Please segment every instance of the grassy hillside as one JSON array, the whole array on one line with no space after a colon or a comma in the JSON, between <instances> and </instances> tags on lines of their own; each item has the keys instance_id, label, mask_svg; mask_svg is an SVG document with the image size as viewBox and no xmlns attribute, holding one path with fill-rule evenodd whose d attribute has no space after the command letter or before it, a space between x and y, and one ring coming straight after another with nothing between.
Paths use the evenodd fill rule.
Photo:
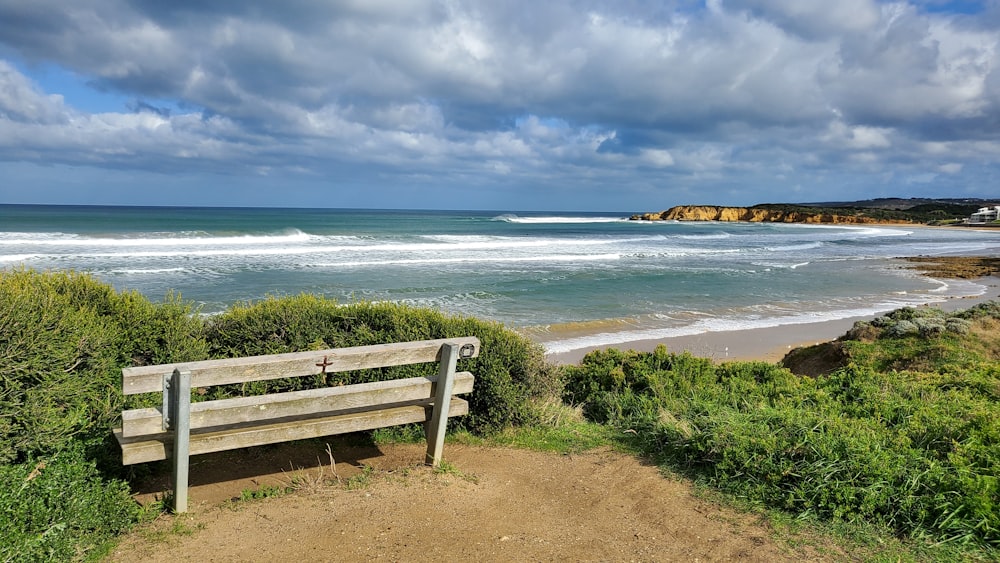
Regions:
<instances>
[{"instance_id":1,"label":"grassy hillside","mask_svg":"<svg viewBox=\"0 0 1000 563\"><path fill-rule=\"evenodd\" d=\"M838 343L802 351L787 364L825 364L818 377L802 377L777 364L737 362L715 365L709 360L670 353L662 347L651 353L610 351L590 353L579 366L568 368L567 400L583 405L587 416L630 433L636 445L668 466L747 501L821 519L873 524L927 542L1000 547L1000 362L1000 303L992 302L951 316L934 309L904 309L856 327Z\"/></svg>"},{"instance_id":2,"label":"grassy hillside","mask_svg":"<svg viewBox=\"0 0 1000 563\"><path fill-rule=\"evenodd\" d=\"M811 214L825 214L845 216L858 216L867 217L881 221L907 221L917 223L929 223L946 222L956 219L966 219L981 206L973 204L935 202L937 203L927 203L905 208L890 208L845 204L838 206L826 206L803 204L760 204L752 206L751 209L762 209Z\"/></svg>"}]
</instances>

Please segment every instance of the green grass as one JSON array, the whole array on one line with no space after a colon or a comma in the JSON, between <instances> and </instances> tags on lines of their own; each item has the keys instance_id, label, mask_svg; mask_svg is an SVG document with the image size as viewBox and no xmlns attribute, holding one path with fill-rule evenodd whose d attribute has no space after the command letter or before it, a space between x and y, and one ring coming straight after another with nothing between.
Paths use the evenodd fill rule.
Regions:
<instances>
[{"instance_id":1,"label":"green grass","mask_svg":"<svg viewBox=\"0 0 1000 563\"><path fill-rule=\"evenodd\" d=\"M268 498L273 498L283 496L292 490L288 487L266 485L262 485L256 488L251 488L243 489L240 494L239 500L243 502Z\"/></svg>"},{"instance_id":2,"label":"green grass","mask_svg":"<svg viewBox=\"0 0 1000 563\"><path fill-rule=\"evenodd\" d=\"M66 561L104 552L117 534L126 530L139 521L143 511L130 497L127 485L123 481L103 479L92 461L86 459L82 448L77 447L48 456L30 458L19 464L0 466L0 539L0 561Z\"/></svg>"},{"instance_id":3,"label":"green grass","mask_svg":"<svg viewBox=\"0 0 1000 563\"><path fill-rule=\"evenodd\" d=\"M539 422L533 425L514 427L483 437L475 436L467 432L457 432L448 440L469 445L504 447L510 447L565 454L584 452L595 448L622 445L616 430L609 426L592 422L585 419L581 409L572 407L555 402L549 402L539 409L545 414Z\"/></svg>"},{"instance_id":4,"label":"green grass","mask_svg":"<svg viewBox=\"0 0 1000 563\"><path fill-rule=\"evenodd\" d=\"M349 490L355 490L367 488L372 484L376 474L376 470L374 466L364 464L361 469L361 472L348 478L344 482L345 488Z\"/></svg>"},{"instance_id":5,"label":"green grass","mask_svg":"<svg viewBox=\"0 0 1000 563\"><path fill-rule=\"evenodd\" d=\"M438 475L449 475L468 482L476 484L479 482L478 477L473 474L466 473L450 462L446 460L442 460L438 466L434 468L434 473Z\"/></svg>"}]
</instances>

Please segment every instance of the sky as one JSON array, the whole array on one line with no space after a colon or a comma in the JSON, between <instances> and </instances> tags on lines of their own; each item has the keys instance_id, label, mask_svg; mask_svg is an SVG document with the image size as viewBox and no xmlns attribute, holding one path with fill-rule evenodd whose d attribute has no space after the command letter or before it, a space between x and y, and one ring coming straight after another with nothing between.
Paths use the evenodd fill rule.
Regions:
<instances>
[{"instance_id":1,"label":"sky","mask_svg":"<svg viewBox=\"0 0 1000 563\"><path fill-rule=\"evenodd\" d=\"M1000 0L704 0L541 1L316 0L0 0L0 203L598 211L652 211L685 204L744 205L768 202L824 202L890 197L996 198L1000 187Z\"/></svg>"}]
</instances>

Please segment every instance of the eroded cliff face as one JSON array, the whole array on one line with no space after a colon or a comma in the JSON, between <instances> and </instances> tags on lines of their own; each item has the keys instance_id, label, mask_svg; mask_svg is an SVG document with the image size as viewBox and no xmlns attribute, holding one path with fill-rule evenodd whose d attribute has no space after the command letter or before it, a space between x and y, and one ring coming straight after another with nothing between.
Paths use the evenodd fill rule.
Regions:
<instances>
[{"instance_id":1,"label":"eroded cliff face","mask_svg":"<svg viewBox=\"0 0 1000 563\"><path fill-rule=\"evenodd\" d=\"M907 223L903 221L893 221L881 220L863 216L817 213L813 214L809 213L756 208L706 206L677 206L665 211L634 215L629 219L651 221L666 220L689 221L758 222L807 223L854 224L889 223Z\"/></svg>"}]
</instances>

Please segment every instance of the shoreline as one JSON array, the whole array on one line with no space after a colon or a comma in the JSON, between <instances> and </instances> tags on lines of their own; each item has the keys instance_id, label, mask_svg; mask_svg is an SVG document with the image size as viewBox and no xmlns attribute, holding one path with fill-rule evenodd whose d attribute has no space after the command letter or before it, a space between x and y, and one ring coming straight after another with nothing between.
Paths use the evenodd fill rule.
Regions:
<instances>
[{"instance_id":1,"label":"shoreline","mask_svg":"<svg viewBox=\"0 0 1000 563\"><path fill-rule=\"evenodd\" d=\"M558 353L546 354L546 359L558 365L577 364L591 351L613 348L651 353L658 345L665 345L669 351L677 353L688 352L695 356L709 358L717 362L728 361L753 361L778 362L793 349L835 340L849 330L857 321L874 319L877 315L867 315L819 322L759 328L709 332L693 335L623 342L615 344L587 347ZM980 303L1000 298L994 283L989 291L982 296L955 298L925 306L951 311L968 308Z\"/></svg>"},{"instance_id":2,"label":"shoreline","mask_svg":"<svg viewBox=\"0 0 1000 563\"><path fill-rule=\"evenodd\" d=\"M613 344L590 346L563 352L547 353L545 359L558 365L577 364L591 351L613 348L651 353L658 345L665 345L670 352L679 353L688 352L695 356L709 358L717 362L730 361L753 361L778 362L793 349L835 340L848 331L857 321L874 319L877 315L863 315L817 322L735 330L705 332L693 335L625 341ZM995 274L973 277L988 289L980 296L953 297L940 302L922 305L952 311L968 308L980 303L1000 298L1000 278ZM927 273L928 269L917 266L913 268ZM919 258L910 263L919 264ZM970 257L954 257L961 259Z\"/></svg>"}]
</instances>

